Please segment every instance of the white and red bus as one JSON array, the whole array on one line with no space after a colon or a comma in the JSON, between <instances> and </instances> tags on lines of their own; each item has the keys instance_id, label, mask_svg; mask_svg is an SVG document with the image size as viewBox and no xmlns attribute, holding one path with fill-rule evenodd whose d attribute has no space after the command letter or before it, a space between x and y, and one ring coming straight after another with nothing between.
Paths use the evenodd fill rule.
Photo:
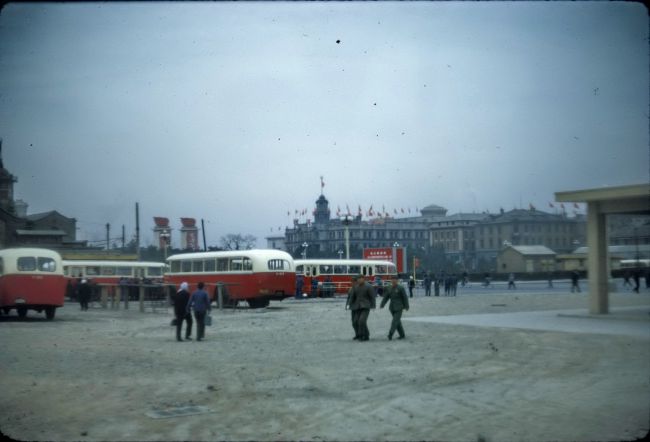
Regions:
<instances>
[{"instance_id":1,"label":"white and red bus","mask_svg":"<svg viewBox=\"0 0 650 442\"><path fill-rule=\"evenodd\" d=\"M113 283L117 284L121 278L133 279L131 278L147 279L153 282L162 282L166 264L157 262L123 261L83 260L63 260L63 270L66 277L75 279L79 278L83 278L91 280L96 283L103 283L108 284Z\"/></svg>"},{"instance_id":2,"label":"white and red bus","mask_svg":"<svg viewBox=\"0 0 650 442\"><path fill-rule=\"evenodd\" d=\"M311 296L335 294L346 294L351 286L352 277L359 275L365 276L367 282L374 285L377 279L381 280L382 285L393 276L397 274L397 269L394 263L389 261L352 259L348 260L330 259L307 259L294 261L297 275L302 275L303 281L303 292ZM312 293L312 283L314 279L318 282L318 293ZM333 285L334 293L328 293L328 288L330 291Z\"/></svg>"},{"instance_id":3,"label":"white and red bus","mask_svg":"<svg viewBox=\"0 0 650 442\"><path fill-rule=\"evenodd\" d=\"M270 300L279 300L293 296L295 289L295 273L293 259L288 253L276 250L239 250L237 251L219 251L179 254L170 256L167 260L169 268L164 281L177 287L183 282L188 282L191 291L195 290L198 282L204 282L213 300L217 300L217 288L220 284L224 288L224 305L236 305L239 300L246 300L251 308L267 307Z\"/></svg>"},{"instance_id":4,"label":"white and red bus","mask_svg":"<svg viewBox=\"0 0 650 442\"><path fill-rule=\"evenodd\" d=\"M27 314L27 310L35 310L40 313L44 310L47 319L53 319L57 308L63 306L66 286L61 256L57 252L39 248L13 248L0 251L0 306L6 315L15 308L19 317L24 318Z\"/></svg>"}]
</instances>

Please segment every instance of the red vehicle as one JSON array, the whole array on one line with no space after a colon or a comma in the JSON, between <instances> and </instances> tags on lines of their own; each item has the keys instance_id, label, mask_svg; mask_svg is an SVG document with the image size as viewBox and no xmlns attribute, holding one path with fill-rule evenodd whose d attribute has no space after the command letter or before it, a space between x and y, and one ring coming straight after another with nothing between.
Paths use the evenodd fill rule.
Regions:
<instances>
[{"instance_id":1,"label":"red vehicle","mask_svg":"<svg viewBox=\"0 0 650 442\"><path fill-rule=\"evenodd\" d=\"M352 259L348 260L328 259L308 259L304 260L295 260L296 274L303 277L303 292L309 296L330 296L336 294L346 294L351 286L352 276L363 275L370 284L377 286L384 286L392 275L397 274L396 266L390 261ZM317 280L316 294L313 290L313 280Z\"/></svg>"},{"instance_id":2,"label":"red vehicle","mask_svg":"<svg viewBox=\"0 0 650 442\"><path fill-rule=\"evenodd\" d=\"M178 287L183 282L188 282L191 291L195 290L198 282L205 282L207 292L217 301L218 286L223 286L224 305L236 305L239 300L246 300L251 308L259 308L268 306L270 300L279 300L293 296L295 289L295 274L293 260L288 253L276 250L241 250L239 251L221 251L192 253L173 255L168 258L169 269L165 276L165 283Z\"/></svg>"},{"instance_id":3,"label":"red vehicle","mask_svg":"<svg viewBox=\"0 0 650 442\"><path fill-rule=\"evenodd\" d=\"M163 275L166 264L157 262L102 260L63 260L64 275L68 278L69 286L67 296L72 300L76 300L76 285L81 278L89 281L93 293L90 299L95 300L99 299L101 285L107 285L110 294L114 294L124 279L126 285L141 283L160 284L163 280ZM137 288L129 287L129 299L137 299ZM155 297L159 298L163 296L163 289L156 289ZM146 289L153 292L153 289Z\"/></svg>"},{"instance_id":4,"label":"red vehicle","mask_svg":"<svg viewBox=\"0 0 650 442\"><path fill-rule=\"evenodd\" d=\"M46 318L50 320L54 318L57 307L63 306L66 286L61 257L58 253L50 250L37 248L16 248L0 250L0 307L6 315L13 309L16 309L18 316L24 319L28 310L45 311Z\"/></svg>"}]
</instances>

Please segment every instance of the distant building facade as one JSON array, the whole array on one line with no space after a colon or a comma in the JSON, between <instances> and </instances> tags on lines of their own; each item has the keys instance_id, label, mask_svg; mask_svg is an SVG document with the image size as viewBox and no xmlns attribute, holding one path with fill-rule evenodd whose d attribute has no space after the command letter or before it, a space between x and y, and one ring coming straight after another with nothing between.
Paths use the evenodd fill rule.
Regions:
<instances>
[{"instance_id":1,"label":"distant building facade","mask_svg":"<svg viewBox=\"0 0 650 442\"><path fill-rule=\"evenodd\" d=\"M523 246L507 246L497 254L497 273L527 273L556 271L556 253L547 247L538 245L525 245Z\"/></svg>"},{"instance_id":2,"label":"distant building facade","mask_svg":"<svg viewBox=\"0 0 650 442\"><path fill-rule=\"evenodd\" d=\"M497 271L497 255L508 246L542 246L556 253L569 253L586 242L586 224L584 215L569 217L564 213L549 213L534 209L515 209L494 214L484 213L459 213L447 215L447 209L433 204L422 209L419 216L400 218L385 216L363 220L360 212L348 217L349 239L352 258L360 258L363 248L389 247L398 246L410 248L411 254L441 254L447 263L471 271ZM282 248L298 258L305 250L308 256L339 257L339 251L345 252L345 223L341 217L331 218L328 200L321 194L316 201L313 220L300 223L296 218L292 227L285 229L285 236L268 236L267 241L270 248Z\"/></svg>"},{"instance_id":3,"label":"distant building facade","mask_svg":"<svg viewBox=\"0 0 650 442\"><path fill-rule=\"evenodd\" d=\"M27 212L28 204L21 200L14 200L14 185L18 180L4 166L1 154L1 143L0 146L0 248L18 247L27 246L48 248L58 250L84 249L87 245L86 241L76 241L76 219L64 216L56 210L28 215Z\"/></svg>"}]
</instances>

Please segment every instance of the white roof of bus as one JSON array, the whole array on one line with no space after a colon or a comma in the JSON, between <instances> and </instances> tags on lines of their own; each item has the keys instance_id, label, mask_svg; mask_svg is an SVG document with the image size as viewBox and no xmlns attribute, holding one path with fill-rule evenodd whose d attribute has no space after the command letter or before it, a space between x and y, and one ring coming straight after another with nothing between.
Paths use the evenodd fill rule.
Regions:
<instances>
[{"instance_id":1,"label":"white roof of bus","mask_svg":"<svg viewBox=\"0 0 650 442\"><path fill-rule=\"evenodd\" d=\"M307 259L305 260L294 260L295 266L302 265L365 265L369 264L388 265L396 265L390 261L378 260L374 260L352 259L348 260L328 259Z\"/></svg>"},{"instance_id":2,"label":"white roof of bus","mask_svg":"<svg viewBox=\"0 0 650 442\"><path fill-rule=\"evenodd\" d=\"M8 249L0 250L0 256L5 257L10 257L14 256L18 257L23 256L35 256L55 258L60 260L62 258L58 252L49 249L39 248L10 248Z\"/></svg>"},{"instance_id":3,"label":"white roof of bus","mask_svg":"<svg viewBox=\"0 0 650 442\"><path fill-rule=\"evenodd\" d=\"M113 261L91 260L64 260L63 263L64 266L99 266L132 267L164 267L165 263L155 262L131 261Z\"/></svg>"},{"instance_id":4,"label":"white roof of bus","mask_svg":"<svg viewBox=\"0 0 650 442\"><path fill-rule=\"evenodd\" d=\"M286 259L293 262L291 255L283 251L271 249L250 249L248 250L214 251L189 253L173 255L167 258L168 262L172 260L195 259L223 258L244 256L265 259Z\"/></svg>"}]
</instances>

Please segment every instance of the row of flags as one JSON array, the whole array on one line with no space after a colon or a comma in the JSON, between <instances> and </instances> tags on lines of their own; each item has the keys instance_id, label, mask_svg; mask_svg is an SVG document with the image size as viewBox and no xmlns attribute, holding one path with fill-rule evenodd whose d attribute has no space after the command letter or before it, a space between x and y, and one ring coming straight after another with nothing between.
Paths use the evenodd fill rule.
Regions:
<instances>
[{"instance_id":1,"label":"row of flags","mask_svg":"<svg viewBox=\"0 0 650 442\"><path fill-rule=\"evenodd\" d=\"M340 206L337 206L336 216L357 215L371 217L389 217L391 214L396 216L410 214L419 212L417 206L413 211L410 207L406 209L402 208L398 209L394 208L392 211L388 210L383 205L381 210L376 210L372 204L368 208L365 212L359 204L356 213L351 210L348 204L345 205L345 210L342 210ZM304 216L308 214L308 209L305 209L299 210L297 209L293 211L294 216ZM287 216L291 217L291 210L287 211ZM312 215L315 215L316 209L312 209Z\"/></svg>"}]
</instances>

